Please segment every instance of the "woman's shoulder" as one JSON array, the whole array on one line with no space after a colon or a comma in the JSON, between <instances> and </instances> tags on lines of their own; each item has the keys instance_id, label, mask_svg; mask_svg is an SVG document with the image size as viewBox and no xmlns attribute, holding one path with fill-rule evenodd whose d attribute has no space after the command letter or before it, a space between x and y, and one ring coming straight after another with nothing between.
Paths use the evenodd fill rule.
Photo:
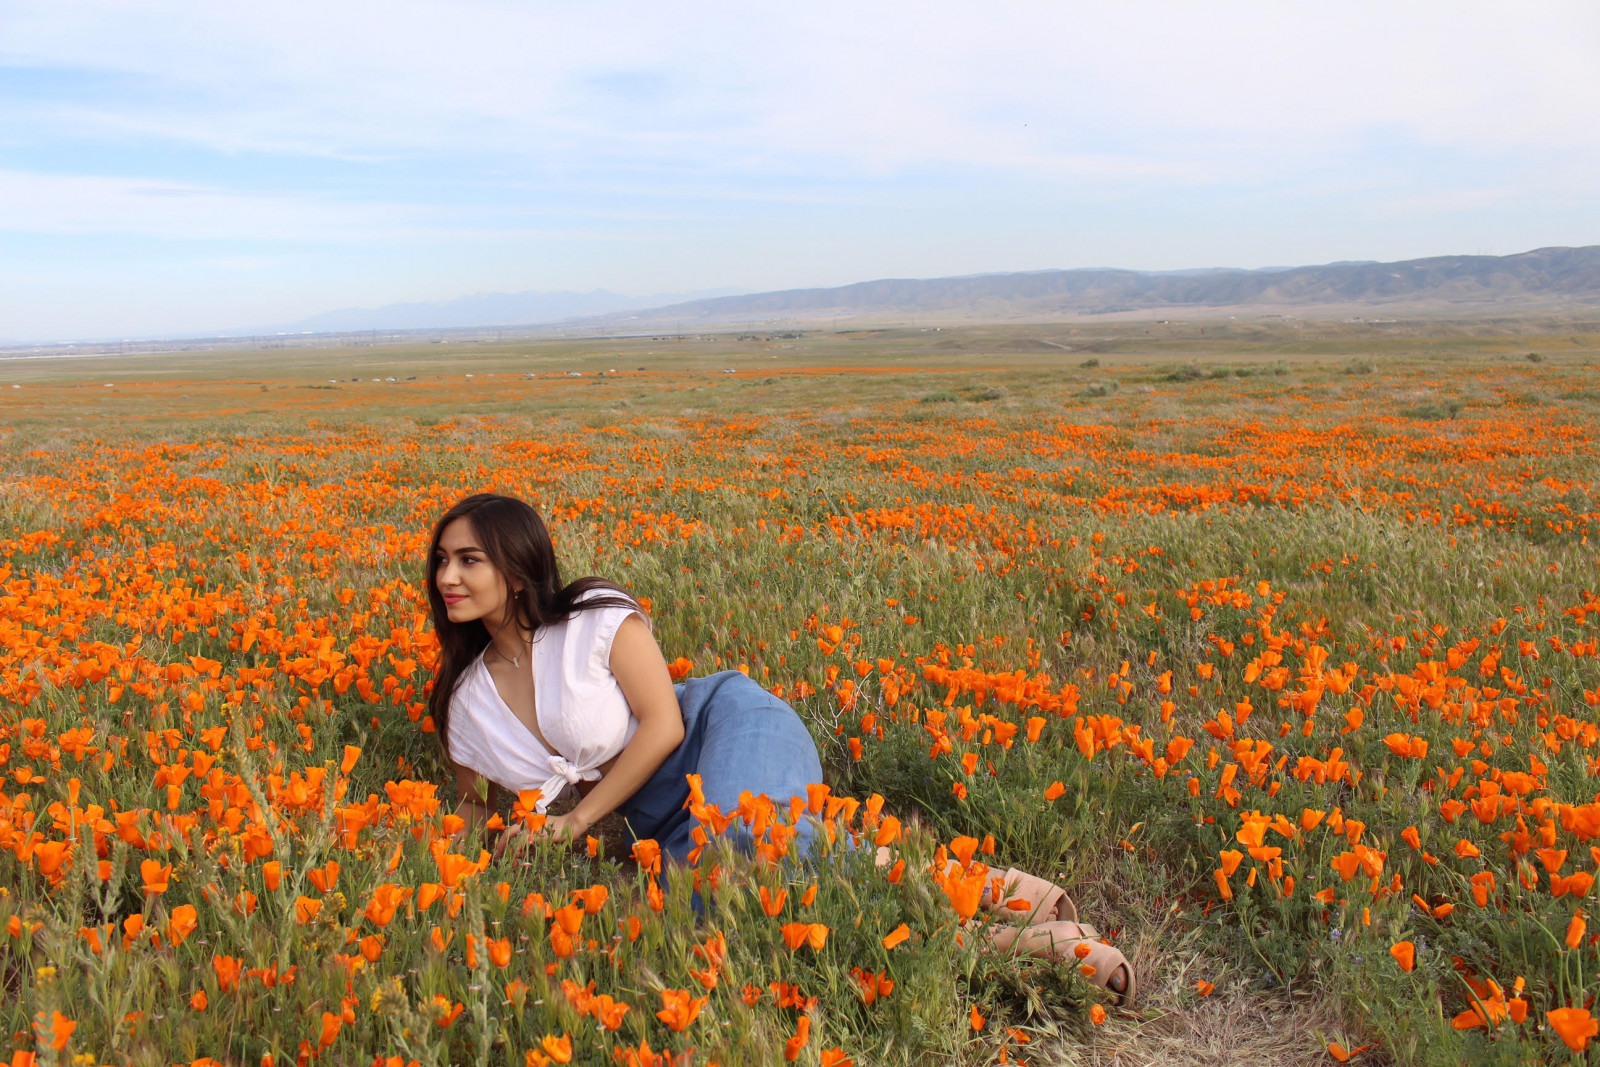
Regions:
<instances>
[{"instance_id":1,"label":"woman's shoulder","mask_svg":"<svg viewBox=\"0 0 1600 1067\"><path fill-rule=\"evenodd\" d=\"M544 647L544 656L556 656L584 677L604 675L607 671L612 646L618 631L628 618L638 615L649 627L649 619L638 602L626 593L611 589L592 589L586 591L575 604L576 609L551 631L551 639ZM607 602L591 604L602 598ZM582 607L586 602L593 606Z\"/></svg>"},{"instance_id":2,"label":"woman's shoulder","mask_svg":"<svg viewBox=\"0 0 1600 1067\"><path fill-rule=\"evenodd\" d=\"M637 616L644 620L648 626L650 621L642 606L628 593L611 589L589 590L577 604L591 605L575 611L569 618L576 628L596 634L609 647L610 640L621 625L628 617Z\"/></svg>"},{"instance_id":3,"label":"woman's shoulder","mask_svg":"<svg viewBox=\"0 0 1600 1067\"><path fill-rule=\"evenodd\" d=\"M622 610L638 610L639 606L637 600L629 593L619 587L607 583L606 585L598 585L585 589L573 599L574 606L594 603L598 601L608 601L601 607L612 607Z\"/></svg>"},{"instance_id":4,"label":"woman's shoulder","mask_svg":"<svg viewBox=\"0 0 1600 1067\"><path fill-rule=\"evenodd\" d=\"M649 622L643 608L634 597L622 590L606 587L595 587L583 591L573 600L571 609L567 615L536 633L535 641L552 634L561 634L563 645L575 639L589 639L598 633L603 639L611 636L627 617L637 615Z\"/></svg>"}]
</instances>

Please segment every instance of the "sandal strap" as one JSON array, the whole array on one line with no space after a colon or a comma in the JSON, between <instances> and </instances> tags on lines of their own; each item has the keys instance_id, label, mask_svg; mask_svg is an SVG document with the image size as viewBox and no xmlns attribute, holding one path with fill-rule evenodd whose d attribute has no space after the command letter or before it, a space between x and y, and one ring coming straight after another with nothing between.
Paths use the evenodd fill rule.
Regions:
<instances>
[{"instance_id":1,"label":"sandal strap","mask_svg":"<svg viewBox=\"0 0 1600 1067\"><path fill-rule=\"evenodd\" d=\"M1076 921L1077 913L1075 906L1060 887L1045 879L1014 868L1009 868L1004 873L1005 891L1000 899L989 902L988 910L1021 925L1031 925L1062 920ZM1013 907L1014 902L1028 905Z\"/></svg>"}]
</instances>

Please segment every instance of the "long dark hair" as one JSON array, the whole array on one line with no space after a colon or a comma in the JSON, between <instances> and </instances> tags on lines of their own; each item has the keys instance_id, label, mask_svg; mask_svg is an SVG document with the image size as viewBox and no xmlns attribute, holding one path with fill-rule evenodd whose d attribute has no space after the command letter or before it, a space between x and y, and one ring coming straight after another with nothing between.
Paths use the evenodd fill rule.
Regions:
<instances>
[{"instance_id":1,"label":"long dark hair","mask_svg":"<svg viewBox=\"0 0 1600 1067\"><path fill-rule=\"evenodd\" d=\"M474 529L476 543L507 583L508 590L521 589L522 595L508 598L507 623L514 617L525 630L535 631L584 610L610 606L637 607L636 601L616 584L597 577L584 577L564 586L548 531L537 511L524 501L503 495L482 493L464 498L440 517L432 534L426 564L426 588L440 652L428 709L447 757L451 697L464 672L487 647L491 637L480 619L461 624L450 622L437 582L439 543L446 526L465 517ZM602 593L577 603L578 599L598 589Z\"/></svg>"}]
</instances>

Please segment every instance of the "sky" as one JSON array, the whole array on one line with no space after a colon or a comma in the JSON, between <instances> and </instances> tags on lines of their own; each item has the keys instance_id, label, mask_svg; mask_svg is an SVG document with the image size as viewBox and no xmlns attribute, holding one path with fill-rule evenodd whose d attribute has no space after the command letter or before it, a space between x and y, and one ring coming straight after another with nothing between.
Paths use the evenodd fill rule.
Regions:
<instances>
[{"instance_id":1,"label":"sky","mask_svg":"<svg viewBox=\"0 0 1600 1067\"><path fill-rule=\"evenodd\" d=\"M709 3L276 0L269 4L154 0L0 0L0 343L261 329L336 308L451 299L472 293L603 289L626 294L838 285L868 279L1083 267L1251 267L1467 253L1600 243L1600 5L1591 1L1254 3L1035 2Z\"/></svg>"}]
</instances>

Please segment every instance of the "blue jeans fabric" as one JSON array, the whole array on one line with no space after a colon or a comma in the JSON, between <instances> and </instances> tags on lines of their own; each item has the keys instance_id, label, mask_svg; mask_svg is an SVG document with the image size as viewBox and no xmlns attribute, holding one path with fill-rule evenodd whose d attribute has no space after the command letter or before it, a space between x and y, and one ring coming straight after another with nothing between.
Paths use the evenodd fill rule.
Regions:
<instances>
[{"instance_id":1,"label":"blue jeans fabric","mask_svg":"<svg viewBox=\"0 0 1600 1067\"><path fill-rule=\"evenodd\" d=\"M728 671L687 680L675 686L685 725L685 739L654 774L620 809L634 839L654 839L665 853L682 862L695 846L690 833L696 822L684 806L690 795L685 775L700 774L705 800L726 814L737 811L741 791L767 795L783 810L791 796L806 796L806 785L823 781L816 745L796 711L739 671ZM801 855L808 853L814 828L810 820L802 819L791 847ZM753 846L748 829L736 820L727 832L741 848Z\"/></svg>"}]
</instances>

